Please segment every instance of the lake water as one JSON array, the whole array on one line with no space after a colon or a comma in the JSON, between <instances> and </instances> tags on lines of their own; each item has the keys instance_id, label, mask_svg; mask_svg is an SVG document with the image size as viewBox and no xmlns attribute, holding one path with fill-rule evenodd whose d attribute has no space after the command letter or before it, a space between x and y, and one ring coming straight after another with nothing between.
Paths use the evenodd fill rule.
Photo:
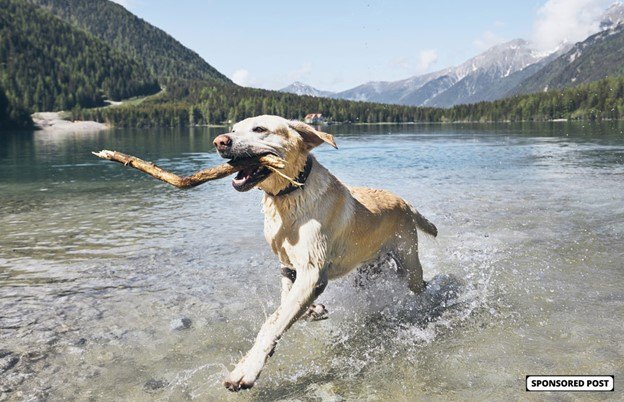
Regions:
<instances>
[{"instance_id":1,"label":"lake water","mask_svg":"<svg viewBox=\"0 0 624 402\"><path fill-rule=\"evenodd\" d=\"M426 294L416 297L393 275L391 266L362 287L351 276L332 282L319 300L331 311L326 321L296 323L280 343L253 390L231 395L221 384L227 372L249 348L263 320L279 301L279 264L262 237L261 192L236 193L226 178L183 192L128 168L90 156L90 150L114 149L137 155L183 174L223 162L215 153L211 141L221 129L157 130L113 130L95 133L13 133L0 135L0 400L45 398L79 400L417 400L620 399L624 367L624 126L616 123L590 124L553 123L514 125L436 125L330 126L340 148L319 147L316 157L347 184L387 188L407 199L440 229L437 240L422 236L420 247L425 279L433 281ZM615 394L526 394L524 381L527 374L616 374ZM189 329L175 329L182 317L192 320Z\"/></svg>"}]
</instances>

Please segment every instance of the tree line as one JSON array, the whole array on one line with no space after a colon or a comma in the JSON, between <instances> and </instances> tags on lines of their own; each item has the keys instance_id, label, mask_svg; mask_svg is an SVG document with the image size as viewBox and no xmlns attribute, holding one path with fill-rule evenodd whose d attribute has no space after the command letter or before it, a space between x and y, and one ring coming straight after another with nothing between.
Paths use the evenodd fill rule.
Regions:
<instances>
[{"instance_id":1,"label":"tree line","mask_svg":"<svg viewBox=\"0 0 624 402\"><path fill-rule=\"evenodd\" d=\"M308 113L321 113L333 122L368 123L437 122L458 122L543 121L558 119L624 119L624 76L606 78L602 80L572 88L511 97L502 100L455 106L449 109L370 103L304 96L265 90L246 88L213 82L180 80L169 80L166 84L164 93L136 105L108 107L104 108L75 110L73 115L75 119L94 120L121 127L177 127L234 122L250 116L265 114L274 114L293 119L301 119Z\"/></svg>"},{"instance_id":2,"label":"tree line","mask_svg":"<svg viewBox=\"0 0 624 402\"><path fill-rule=\"evenodd\" d=\"M302 96L287 93L242 87L214 82L183 80L167 80L164 85L164 93L136 105L113 107L74 111L75 118L105 122L116 126L131 127L183 126L227 123L236 121L251 116L263 114L273 114L295 119L301 119L310 112L321 113L335 122L367 123L417 121L437 121L434 108L415 107Z\"/></svg>"}]
</instances>

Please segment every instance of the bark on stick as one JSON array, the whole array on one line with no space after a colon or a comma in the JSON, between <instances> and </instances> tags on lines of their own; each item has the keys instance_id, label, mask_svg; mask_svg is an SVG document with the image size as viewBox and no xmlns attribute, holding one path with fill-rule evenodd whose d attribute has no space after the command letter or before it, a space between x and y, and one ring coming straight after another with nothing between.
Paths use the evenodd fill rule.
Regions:
<instances>
[{"instance_id":1,"label":"bark on stick","mask_svg":"<svg viewBox=\"0 0 624 402\"><path fill-rule=\"evenodd\" d=\"M103 150L99 152L91 152L95 155L103 159L114 161L134 168L150 175L162 181L179 188L191 188L212 180L222 178L237 172L247 167L252 166L263 165L273 170L284 168L284 164L282 159L273 155L266 155L229 162L197 172L189 176L182 177L161 168L151 162L145 161L139 158L116 151Z\"/></svg>"}]
</instances>

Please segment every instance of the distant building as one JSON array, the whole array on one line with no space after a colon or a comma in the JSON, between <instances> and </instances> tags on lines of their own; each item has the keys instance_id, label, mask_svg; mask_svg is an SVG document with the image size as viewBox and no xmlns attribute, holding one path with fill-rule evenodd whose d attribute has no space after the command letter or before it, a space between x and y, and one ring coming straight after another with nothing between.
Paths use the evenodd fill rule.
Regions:
<instances>
[{"instance_id":1,"label":"distant building","mask_svg":"<svg viewBox=\"0 0 624 402\"><path fill-rule=\"evenodd\" d=\"M310 124L323 124L326 122L321 113L310 113L305 116L304 121L305 123Z\"/></svg>"}]
</instances>

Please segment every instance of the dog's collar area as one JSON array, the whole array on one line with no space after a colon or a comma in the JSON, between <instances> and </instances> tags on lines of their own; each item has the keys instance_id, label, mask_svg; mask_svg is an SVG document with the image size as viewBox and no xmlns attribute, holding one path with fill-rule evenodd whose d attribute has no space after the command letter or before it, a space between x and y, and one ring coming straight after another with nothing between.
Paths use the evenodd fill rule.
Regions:
<instances>
[{"instance_id":1,"label":"dog's collar area","mask_svg":"<svg viewBox=\"0 0 624 402\"><path fill-rule=\"evenodd\" d=\"M312 155L308 154L304 168L299 174L295 180L302 185L298 186L291 183L286 187L281 190L276 194L274 195L267 192L270 195L274 197L283 196L291 193L299 189L303 189L305 183L312 169L313 161Z\"/></svg>"}]
</instances>

